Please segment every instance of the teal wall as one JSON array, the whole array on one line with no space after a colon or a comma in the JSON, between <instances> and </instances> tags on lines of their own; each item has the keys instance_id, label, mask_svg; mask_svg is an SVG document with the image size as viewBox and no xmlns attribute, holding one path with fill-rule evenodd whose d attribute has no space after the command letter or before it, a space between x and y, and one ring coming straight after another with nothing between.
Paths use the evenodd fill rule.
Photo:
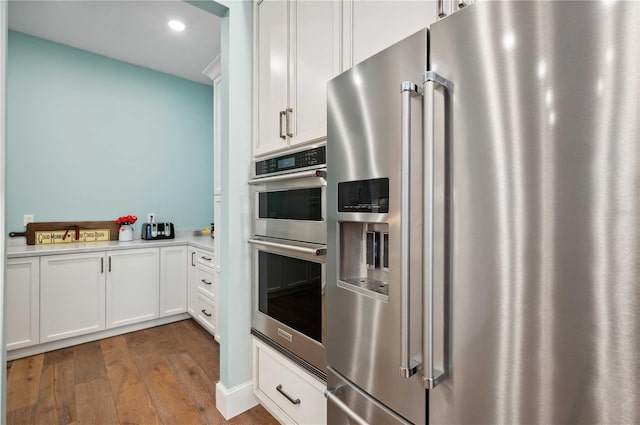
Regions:
<instances>
[{"instance_id":1,"label":"teal wall","mask_svg":"<svg viewBox=\"0 0 640 425\"><path fill-rule=\"evenodd\" d=\"M136 235L148 212L155 212L159 221L172 220L179 229L207 227L213 218L213 149L212 145L213 99L211 87L23 34L9 31L7 69L6 216L7 231L23 230L23 214L34 214L36 221L110 220L122 215L137 215Z\"/></svg>"},{"instance_id":2,"label":"teal wall","mask_svg":"<svg viewBox=\"0 0 640 425\"><path fill-rule=\"evenodd\" d=\"M222 104L227 107L222 110L222 154L221 168L223 196L221 210L222 219L221 246L226 247L221 253L221 281L229 284L220 286L223 303L221 318L221 337L225 343L220 347L220 380L229 389L251 380L252 358L250 329L251 325L251 266L250 247L246 242L250 237L251 220L249 187L246 183L250 175L250 164L252 152L251 115L252 96L251 85L245 83L252 80L252 33L253 6L252 1L218 1L229 9L222 23Z\"/></svg>"}]
</instances>

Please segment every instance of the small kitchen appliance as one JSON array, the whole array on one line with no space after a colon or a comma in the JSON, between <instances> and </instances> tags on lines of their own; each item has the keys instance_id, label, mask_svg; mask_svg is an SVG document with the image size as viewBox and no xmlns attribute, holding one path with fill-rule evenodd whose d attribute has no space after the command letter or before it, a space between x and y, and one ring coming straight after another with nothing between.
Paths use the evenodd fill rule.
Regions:
<instances>
[{"instance_id":1,"label":"small kitchen appliance","mask_svg":"<svg viewBox=\"0 0 640 425\"><path fill-rule=\"evenodd\" d=\"M144 223L142 227L142 231L141 238L145 240L152 240L171 239L175 238L174 224L169 222L163 223Z\"/></svg>"}]
</instances>

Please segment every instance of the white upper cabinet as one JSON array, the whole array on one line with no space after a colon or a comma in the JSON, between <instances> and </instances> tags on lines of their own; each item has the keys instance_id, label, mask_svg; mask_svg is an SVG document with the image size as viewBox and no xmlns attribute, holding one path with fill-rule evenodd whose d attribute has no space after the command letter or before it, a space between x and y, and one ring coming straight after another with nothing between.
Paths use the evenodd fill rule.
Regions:
<instances>
[{"instance_id":1,"label":"white upper cabinet","mask_svg":"<svg viewBox=\"0 0 640 425\"><path fill-rule=\"evenodd\" d=\"M371 56L437 21L437 1L378 1L356 0L344 0L342 4L343 10L343 51L342 70L346 70Z\"/></svg>"},{"instance_id":2,"label":"white upper cabinet","mask_svg":"<svg viewBox=\"0 0 640 425\"><path fill-rule=\"evenodd\" d=\"M254 4L255 48L255 108L256 122L254 156L260 156L284 150L290 147L326 139L326 83L339 73L340 49L340 3L329 1L295 1L265 0Z\"/></svg>"},{"instance_id":3,"label":"white upper cabinet","mask_svg":"<svg viewBox=\"0 0 640 425\"><path fill-rule=\"evenodd\" d=\"M221 94L222 86L222 78L220 74L213 80L214 96L214 176L214 195L219 195L222 193L221 178L221 167L222 143L221 138L222 116L221 110L222 110Z\"/></svg>"},{"instance_id":4,"label":"white upper cabinet","mask_svg":"<svg viewBox=\"0 0 640 425\"><path fill-rule=\"evenodd\" d=\"M257 134L254 154L258 155L287 148L288 142L285 132L285 117L287 105L288 61L288 1L267 0L260 3L255 3L255 61L257 85L255 93L257 100Z\"/></svg>"},{"instance_id":5,"label":"white upper cabinet","mask_svg":"<svg viewBox=\"0 0 640 425\"><path fill-rule=\"evenodd\" d=\"M326 87L329 80L338 75L340 71L339 56L339 2L328 1L298 1L290 3L291 16L290 23L290 57L289 108L286 115L287 133L290 138L289 146L326 139Z\"/></svg>"}]
</instances>

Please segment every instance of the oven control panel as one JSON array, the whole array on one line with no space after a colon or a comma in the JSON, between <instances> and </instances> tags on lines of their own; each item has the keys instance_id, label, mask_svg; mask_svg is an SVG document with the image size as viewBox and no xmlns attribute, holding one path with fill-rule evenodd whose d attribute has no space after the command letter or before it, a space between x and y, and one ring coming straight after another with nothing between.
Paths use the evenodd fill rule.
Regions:
<instances>
[{"instance_id":1,"label":"oven control panel","mask_svg":"<svg viewBox=\"0 0 640 425\"><path fill-rule=\"evenodd\" d=\"M304 168L322 165L326 164L326 146L321 146L315 148L288 154L255 162L255 173L256 177L279 172L288 171Z\"/></svg>"}]
</instances>

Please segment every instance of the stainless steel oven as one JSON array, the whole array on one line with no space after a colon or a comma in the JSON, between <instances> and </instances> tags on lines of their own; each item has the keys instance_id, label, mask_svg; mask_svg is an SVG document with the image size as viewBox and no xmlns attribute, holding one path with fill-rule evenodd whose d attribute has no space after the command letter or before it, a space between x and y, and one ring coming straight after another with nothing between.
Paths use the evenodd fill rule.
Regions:
<instances>
[{"instance_id":1,"label":"stainless steel oven","mask_svg":"<svg viewBox=\"0 0 640 425\"><path fill-rule=\"evenodd\" d=\"M263 338L292 359L326 380L325 318L326 250L327 231L326 222L326 150L324 144L302 150L292 151L255 162L254 177L249 182L253 187L253 206L254 220L252 244L253 296L252 332Z\"/></svg>"},{"instance_id":2,"label":"stainless steel oven","mask_svg":"<svg viewBox=\"0 0 640 425\"><path fill-rule=\"evenodd\" d=\"M273 238L255 237L248 242L252 245L253 273L253 304L252 325L254 329L274 342L316 368L321 375L326 374L325 325L326 245L300 242L285 241Z\"/></svg>"},{"instance_id":3,"label":"stainless steel oven","mask_svg":"<svg viewBox=\"0 0 640 425\"><path fill-rule=\"evenodd\" d=\"M255 177L248 182L253 186L254 235L315 243L326 244L326 160L325 145L308 149L289 153L255 162Z\"/></svg>"}]
</instances>

